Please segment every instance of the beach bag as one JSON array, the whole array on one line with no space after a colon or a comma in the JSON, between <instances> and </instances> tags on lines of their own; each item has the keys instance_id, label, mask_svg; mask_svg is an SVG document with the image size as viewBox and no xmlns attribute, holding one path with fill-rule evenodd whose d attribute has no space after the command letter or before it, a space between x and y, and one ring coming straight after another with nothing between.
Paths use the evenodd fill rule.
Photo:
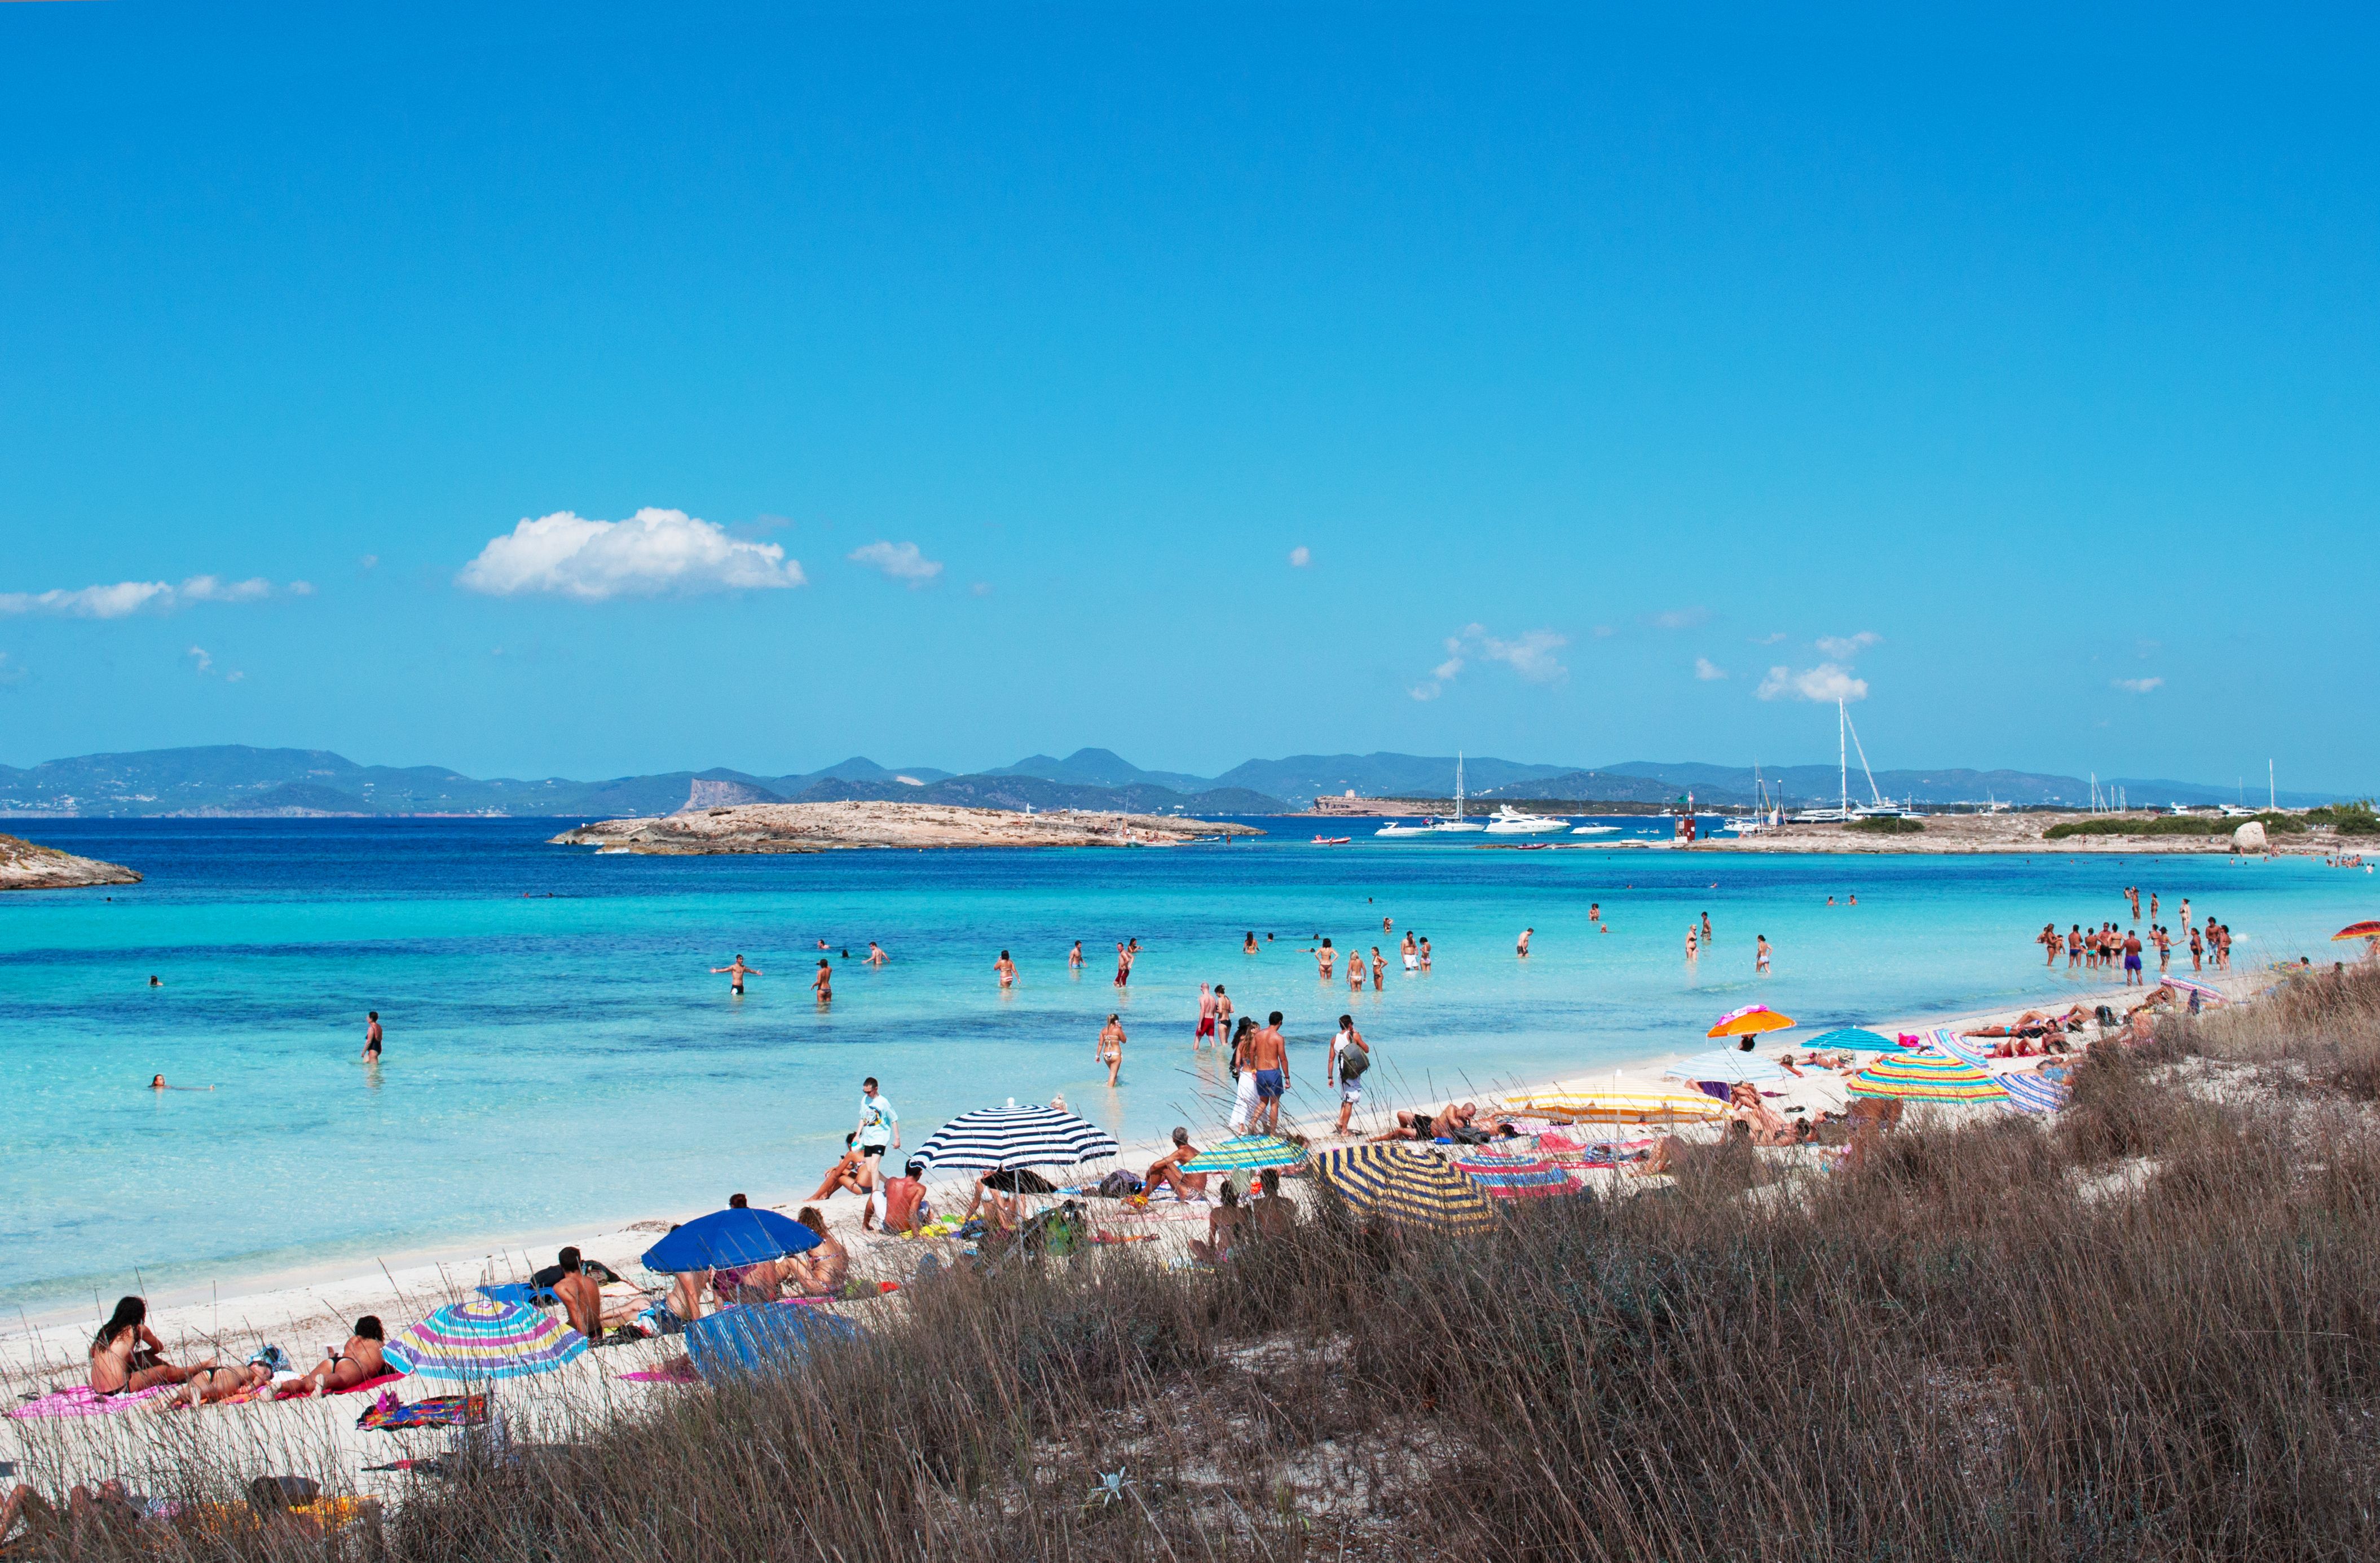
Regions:
<instances>
[{"instance_id":1,"label":"beach bag","mask_svg":"<svg viewBox=\"0 0 2380 1563\"><path fill-rule=\"evenodd\" d=\"M1143 1192L1143 1181L1124 1169L1115 1169L1107 1174L1099 1184L1097 1192L1102 1198L1124 1198Z\"/></svg>"},{"instance_id":2,"label":"beach bag","mask_svg":"<svg viewBox=\"0 0 2380 1563\"><path fill-rule=\"evenodd\" d=\"M1343 1052L1339 1066L1342 1079L1352 1082L1360 1078L1370 1067L1370 1057L1366 1050L1351 1047Z\"/></svg>"}]
</instances>

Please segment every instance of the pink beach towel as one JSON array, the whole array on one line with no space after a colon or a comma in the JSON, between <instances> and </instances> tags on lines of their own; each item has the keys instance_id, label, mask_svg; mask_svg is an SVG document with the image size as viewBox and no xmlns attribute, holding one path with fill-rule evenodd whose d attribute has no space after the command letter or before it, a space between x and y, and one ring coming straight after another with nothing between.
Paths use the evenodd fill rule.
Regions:
<instances>
[{"instance_id":1,"label":"pink beach towel","mask_svg":"<svg viewBox=\"0 0 2380 1563\"><path fill-rule=\"evenodd\" d=\"M162 1384L136 1393L101 1396L86 1385L79 1385L46 1395L7 1412L14 1419L90 1416L117 1414L132 1407L172 1393L178 1387Z\"/></svg>"}]
</instances>

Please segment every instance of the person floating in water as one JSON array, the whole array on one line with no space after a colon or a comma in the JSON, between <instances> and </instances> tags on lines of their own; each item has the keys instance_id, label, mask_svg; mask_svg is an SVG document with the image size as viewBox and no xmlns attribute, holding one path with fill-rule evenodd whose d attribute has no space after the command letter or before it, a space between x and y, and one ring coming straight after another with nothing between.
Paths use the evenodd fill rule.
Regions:
<instances>
[{"instance_id":1,"label":"person floating in water","mask_svg":"<svg viewBox=\"0 0 2380 1563\"><path fill-rule=\"evenodd\" d=\"M731 996L740 997L744 995L746 975L758 976L766 973L747 965L741 954L737 953L729 966L710 969L713 975L731 975Z\"/></svg>"}]
</instances>

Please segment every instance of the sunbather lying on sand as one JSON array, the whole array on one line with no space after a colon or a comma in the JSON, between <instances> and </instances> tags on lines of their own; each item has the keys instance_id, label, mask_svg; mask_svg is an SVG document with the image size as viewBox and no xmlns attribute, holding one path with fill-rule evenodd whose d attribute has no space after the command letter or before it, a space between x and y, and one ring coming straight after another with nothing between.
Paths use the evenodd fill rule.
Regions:
<instances>
[{"instance_id":1,"label":"sunbather lying on sand","mask_svg":"<svg viewBox=\"0 0 2380 1563\"><path fill-rule=\"evenodd\" d=\"M1400 1140L1430 1140L1442 1137L1460 1137L1458 1132L1478 1131L1510 1134L1519 1132L1509 1119L1498 1118L1491 1130L1482 1130L1476 1121L1479 1109L1475 1102L1450 1103L1435 1114L1422 1114L1401 1109L1396 1112L1397 1126L1370 1137L1368 1143Z\"/></svg>"},{"instance_id":2,"label":"sunbather lying on sand","mask_svg":"<svg viewBox=\"0 0 2380 1563\"><path fill-rule=\"evenodd\" d=\"M76 1484L67 1493L67 1514L63 1517L30 1485L18 1484L0 1506L0 1542L4 1542L21 1519L28 1536L51 1539L67 1544L57 1550L57 1556L79 1556L83 1541L101 1542L103 1530L119 1540L130 1540L138 1526L152 1517L149 1504L132 1497L119 1480L110 1479L93 1488Z\"/></svg>"},{"instance_id":3,"label":"sunbather lying on sand","mask_svg":"<svg viewBox=\"0 0 2380 1563\"><path fill-rule=\"evenodd\" d=\"M384 1331L378 1316L366 1315L355 1321L354 1332L341 1350L307 1375L306 1381L323 1394L346 1389L389 1372L382 1355Z\"/></svg>"},{"instance_id":4,"label":"sunbather lying on sand","mask_svg":"<svg viewBox=\"0 0 2380 1563\"><path fill-rule=\"evenodd\" d=\"M193 1369L184 1387L188 1404L192 1407L224 1400L249 1390L262 1388L272 1384L274 1369L265 1353L260 1352L242 1366L220 1366Z\"/></svg>"}]
</instances>

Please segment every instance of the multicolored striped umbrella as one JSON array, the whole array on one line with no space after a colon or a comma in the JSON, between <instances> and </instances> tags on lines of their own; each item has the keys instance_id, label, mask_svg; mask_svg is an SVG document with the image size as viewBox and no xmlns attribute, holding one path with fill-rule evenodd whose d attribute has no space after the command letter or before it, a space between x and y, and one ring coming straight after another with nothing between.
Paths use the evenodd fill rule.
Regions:
<instances>
[{"instance_id":1,"label":"multicolored striped umbrella","mask_svg":"<svg viewBox=\"0 0 2380 1563\"><path fill-rule=\"evenodd\" d=\"M1754 1004L1738 1009L1722 1017L1706 1035L1712 1038L1754 1035L1791 1028L1796 1023L1791 1018L1771 1010L1764 1004Z\"/></svg>"},{"instance_id":2,"label":"multicolored striped umbrella","mask_svg":"<svg viewBox=\"0 0 2380 1563\"><path fill-rule=\"evenodd\" d=\"M1772 1060L1736 1049L1719 1049L1694 1055L1668 1066L1662 1072L1667 1077L1694 1081L1714 1081L1729 1083L1784 1079L1787 1072Z\"/></svg>"},{"instance_id":3,"label":"multicolored striped umbrella","mask_svg":"<svg viewBox=\"0 0 2380 1563\"><path fill-rule=\"evenodd\" d=\"M2333 942L2363 939L2380 939L2380 920L2363 920L2350 924L2332 936Z\"/></svg>"},{"instance_id":4,"label":"multicolored striped umbrella","mask_svg":"<svg viewBox=\"0 0 2380 1563\"><path fill-rule=\"evenodd\" d=\"M389 1364L407 1375L428 1379L478 1382L542 1374L557 1369L588 1350L587 1339L540 1310L516 1302L476 1298L441 1308L386 1344L382 1352Z\"/></svg>"},{"instance_id":5,"label":"multicolored striped umbrella","mask_svg":"<svg viewBox=\"0 0 2380 1563\"><path fill-rule=\"evenodd\" d=\"M1960 1059L1928 1051L1883 1057L1851 1079L1846 1087L1851 1095L1915 1101L1977 1103L2007 1100L2008 1092L1985 1071Z\"/></svg>"},{"instance_id":6,"label":"multicolored striped umbrella","mask_svg":"<svg viewBox=\"0 0 2380 1563\"><path fill-rule=\"evenodd\" d=\"M1316 1174L1355 1211L1399 1226L1460 1234L1484 1230L1494 1224L1493 1207L1478 1185L1451 1168L1434 1152L1413 1145L1391 1143L1331 1148L1314 1157Z\"/></svg>"},{"instance_id":7,"label":"multicolored striped umbrella","mask_svg":"<svg viewBox=\"0 0 2380 1563\"><path fill-rule=\"evenodd\" d=\"M1182 1171L1196 1173L1296 1167L1307 1161L1307 1150L1276 1135L1253 1135L1230 1138L1206 1150L1183 1165Z\"/></svg>"},{"instance_id":8,"label":"multicolored striped umbrella","mask_svg":"<svg viewBox=\"0 0 2380 1563\"><path fill-rule=\"evenodd\" d=\"M2009 1096L2002 1105L2014 1111L2042 1114L2062 1109L2070 1095L2070 1089L2060 1081L2053 1081L2031 1071L2011 1071L2005 1072L1991 1071L1989 1053L1949 1028L1936 1028L1927 1035L1932 1045L1949 1056L1992 1073L1993 1079Z\"/></svg>"},{"instance_id":9,"label":"multicolored striped umbrella","mask_svg":"<svg viewBox=\"0 0 2380 1563\"><path fill-rule=\"evenodd\" d=\"M1557 1163L1541 1157L1471 1152L1455 1157L1451 1165L1494 1198L1538 1197L1576 1193L1578 1187Z\"/></svg>"},{"instance_id":10,"label":"multicolored striped umbrella","mask_svg":"<svg viewBox=\"0 0 2380 1563\"><path fill-rule=\"evenodd\" d=\"M1511 1110L1571 1122L1629 1122L1659 1123L1696 1122L1718 1119L1725 1114L1725 1105L1705 1095L1682 1092L1580 1089L1535 1093L1505 1098L1502 1105Z\"/></svg>"},{"instance_id":11,"label":"multicolored striped umbrella","mask_svg":"<svg viewBox=\"0 0 2380 1563\"><path fill-rule=\"evenodd\" d=\"M2196 994L2205 1004L2219 1004L2228 1002L2228 997L2220 988L2193 979L2172 975L2165 975L2160 978L2160 985L2182 994Z\"/></svg>"}]
</instances>

